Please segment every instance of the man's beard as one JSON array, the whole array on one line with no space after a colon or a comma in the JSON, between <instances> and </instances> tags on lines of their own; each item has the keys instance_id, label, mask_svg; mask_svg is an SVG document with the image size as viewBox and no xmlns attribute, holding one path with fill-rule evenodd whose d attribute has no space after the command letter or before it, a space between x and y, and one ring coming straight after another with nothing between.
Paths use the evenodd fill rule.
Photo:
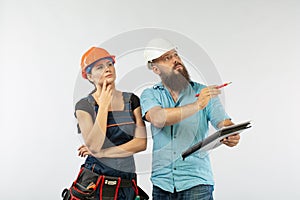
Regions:
<instances>
[{"instance_id":1,"label":"man's beard","mask_svg":"<svg viewBox=\"0 0 300 200\"><path fill-rule=\"evenodd\" d=\"M177 65L182 65L182 69L178 69L178 70L180 73L179 74L175 74L173 70L170 75L163 72L161 74L161 78L163 83L169 88L174 91L178 91L179 92L186 88L189 85L190 79L189 73L187 71L184 65L180 63L178 63L173 66L173 69L175 69Z\"/></svg>"}]
</instances>

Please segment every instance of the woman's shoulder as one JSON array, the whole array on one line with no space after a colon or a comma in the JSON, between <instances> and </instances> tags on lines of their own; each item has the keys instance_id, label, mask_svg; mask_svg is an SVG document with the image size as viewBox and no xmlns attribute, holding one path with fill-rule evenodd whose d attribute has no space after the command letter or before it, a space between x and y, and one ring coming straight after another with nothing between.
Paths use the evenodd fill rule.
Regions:
<instances>
[{"instance_id":1,"label":"woman's shoulder","mask_svg":"<svg viewBox=\"0 0 300 200\"><path fill-rule=\"evenodd\" d=\"M122 92L123 96L124 97L130 99L130 100L135 99L139 99L139 98L136 94L132 92L129 92L125 91L127 92Z\"/></svg>"},{"instance_id":2,"label":"woman's shoulder","mask_svg":"<svg viewBox=\"0 0 300 200\"><path fill-rule=\"evenodd\" d=\"M93 97L89 95L89 96L82 98L78 101L76 102L75 107L75 111L78 107L79 108L83 106L92 106L95 102L93 98L91 98Z\"/></svg>"},{"instance_id":3,"label":"woman's shoulder","mask_svg":"<svg viewBox=\"0 0 300 200\"><path fill-rule=\"evenodd\" d=\"M77 102L75 105L75 117L76 115L76 111L79 110L85 111L89 113L92 117L94 114L94 108L95 102L91 95L88 96L83 98L78 101Z\"/></svg>"},{"instance_id":4,"label":"woman's shoulder","mask_svg":"<svg viewBox=\"0 0 300 200\"><path fill-rule=\"evenodd\" d=\"M140 106L140 100L138 96L132 92L123 92L123 95L125 99L125 103L126 101L131 103L132 110L133 110L138 107Z\"/></svg>"}]
</instances>

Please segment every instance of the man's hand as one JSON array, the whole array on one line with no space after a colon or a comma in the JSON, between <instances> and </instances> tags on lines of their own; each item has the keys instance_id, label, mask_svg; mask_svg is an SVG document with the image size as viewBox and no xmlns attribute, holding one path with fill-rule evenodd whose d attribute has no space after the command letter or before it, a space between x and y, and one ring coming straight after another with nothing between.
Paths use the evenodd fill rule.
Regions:
<instances>
[{"instance_id":1,"label":"man's hand","mask_svg":"<svg viewBox=\"0 0 300 200\"><path fill-rule=\"evenodd\" d=\"M230 147L236 146L239 142L240 139L240 135L238 134L234 134L236 135L232 135L223 139L221 142L226 145ZM218 124L218 128L220 128L233 125L235 124L229 119L227 119Z\"/></svg>"},{"instance_id":2,"label":"man's hand","mask_svg":"<svg viewBox=\"0 0 300 200\"><path fill-rule=\"evenodd\" d=\"M197 102L198 104L198 108L201 110L205 108L209 102L211 98L213 98L219 95L221 92L218 88L217 90L217 86L213 85L215 86L209 86L205 88L203 88L200 92Z\"/></svg>"},{"instance_id":3,"label":"man's hand","mask_svg":"<svg viewBox=\"0 0 300 200\"><path fill-rule=\"evenodd\" d=\"M234 134L236 135L232 135L223 139L222 142L224 144L230 147L236 146L239 142L240 138L240 135L238 134Z\"/></svg>"}]
</instances>

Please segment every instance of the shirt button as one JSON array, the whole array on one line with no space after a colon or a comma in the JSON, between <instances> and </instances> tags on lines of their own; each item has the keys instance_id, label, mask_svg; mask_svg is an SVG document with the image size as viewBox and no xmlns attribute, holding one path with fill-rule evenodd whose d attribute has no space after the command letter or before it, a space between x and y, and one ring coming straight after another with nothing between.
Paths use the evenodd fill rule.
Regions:
<instances>
[{"instance_id":1,"label":"shirt button","mask_svg":"<svg viewBox=\"0 0 300 200\"><path fill-rule=\"evenodd\" d=\"M173 152L175 156L176 153L177 152Z\"/></svg>"},{"instance_id":2,"label":"shirt button","mask_svg":"<svg viewBox=\"0 0 300 200\"><path fill-rule=\"evenodd\" d=\"M176 167L172 168L175 170L176 170Z\"/></svg>"}]
</instances>

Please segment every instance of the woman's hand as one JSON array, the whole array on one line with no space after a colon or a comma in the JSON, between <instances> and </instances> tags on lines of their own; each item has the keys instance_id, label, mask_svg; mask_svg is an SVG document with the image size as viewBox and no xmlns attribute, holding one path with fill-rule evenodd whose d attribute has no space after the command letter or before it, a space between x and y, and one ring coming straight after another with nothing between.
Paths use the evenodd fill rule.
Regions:
<instances>
[{"instance_id":1,"label":"woman's hand","mask_svg":"<svg viewBox=\"0 0 300 200\"><path fill-rule=\"evenodd\" d=\"M86 157L87 155L91 155L92 154L89 150L85 145L83 145L79 147L78 150L78 156L82 157Z\"/></svg>"},{"instance_id":2,"label":"woman's hand","mask_svg":"<svg viewBox=\"0 0 300 200\"><path fill-rule=\"evenodd\" d=\"M101 105L102 106L106 108L108 108L110 106L112 99L112 88L111 84L107 84L107 80L104 80L102 87L101 87L98 85L96 86L97 90L94 94L94 98L99 106Z\"/></svg>"}]
</instances>

